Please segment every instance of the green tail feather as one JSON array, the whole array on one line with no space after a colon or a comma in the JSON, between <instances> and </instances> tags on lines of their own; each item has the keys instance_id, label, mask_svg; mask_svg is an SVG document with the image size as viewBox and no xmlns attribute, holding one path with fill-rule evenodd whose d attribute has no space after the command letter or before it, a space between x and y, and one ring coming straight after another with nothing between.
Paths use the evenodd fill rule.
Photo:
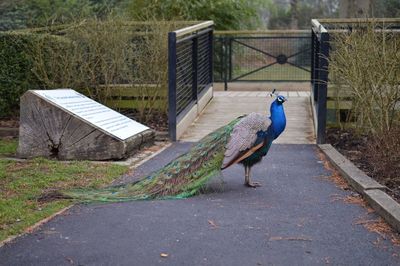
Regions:
<instances>
[{"instance_id":1,"label":"green tail feather","mask_svg":"<svg viewBox=\"0 0 400 266\"><path fill-rule=\"evenodd\" d=\"M85 202L92 202L96 201L109 202L116 202L136 200L158 199L181 198L186 198L198 193L199 189L212 177L219 174L225 151L225 146L227 143L234 126L241 118L238 118L209 134L202 139L188 152L180 156L161 169L154 172L140 181L135 183L101 189L97 189L89 190L85 189L69 191L63 191L62 195Z\"/></svg>"}]
</instances>

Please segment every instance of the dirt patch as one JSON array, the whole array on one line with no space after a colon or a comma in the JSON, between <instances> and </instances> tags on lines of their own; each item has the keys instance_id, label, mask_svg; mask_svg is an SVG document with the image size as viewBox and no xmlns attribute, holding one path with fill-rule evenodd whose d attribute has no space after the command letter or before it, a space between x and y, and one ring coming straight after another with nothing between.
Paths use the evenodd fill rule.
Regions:
<instances>
[{"instance_id":1,"label":"dirt patch","mask_svg":"<svg viewBox=\"0 0 400 266\"><path fill-rule=\"evenodd\" d=\"M400 133L400 129L396 129L378 138L370 135L362 135L356 134L354 130L346 129L331 128L327 130L327 142L334 146L335 148L369 176L390 189L389 193L396 201L400 203Z\"/></svg>"},{"instance_id":2,"label":"dirt patch","mask_svg":"<svg viewBox=\"0 0 400 266\"><path fill-rule=\"evenodd\" d=\"M18 128L19 126L19 117L10 117L6 118L0 118L0 128Z\"/></svg>"},{"instance_id":3,"label":"dirt patch","mask_svg":"<svg viewBox=\"0 0 400 266\"><path fill-rule=\"evenodd\" d=\"M122 110L121 113L126 116L132 119L140 122L157 131L164 132L168 131L168 117L166 113L162 112L153 111L151 114L147 114L144 118L141 118L141 115L135 110Z\"/></svg>"}]
</instances>

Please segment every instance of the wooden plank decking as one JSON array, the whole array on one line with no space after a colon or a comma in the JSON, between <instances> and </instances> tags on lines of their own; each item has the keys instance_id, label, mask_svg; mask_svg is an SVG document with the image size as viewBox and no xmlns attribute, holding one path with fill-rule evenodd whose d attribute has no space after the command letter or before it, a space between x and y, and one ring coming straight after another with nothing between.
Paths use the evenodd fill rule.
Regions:
<instances>
[{"instance_id":1,"label":"wooden plank decking","mask_svg":"<svg viewBox=\"0 0 400 266\"><path fill-rule=\"evenodd\" d=\"M268 96L269 92L245 91L214 91L214 97L202 113L186 131L179 140L182 141L197 141L214 130L241 115L253 112L263 113L269 116L269 107L273 99ZM285 104L285 109L287 120L287 126L285 131L274 143L299 144L311 144L315 143L315 137L310 104L310 93L306 91L288 91L279 93L285 96L288 96L288 100Z\"/></svg>"}]
</instances>

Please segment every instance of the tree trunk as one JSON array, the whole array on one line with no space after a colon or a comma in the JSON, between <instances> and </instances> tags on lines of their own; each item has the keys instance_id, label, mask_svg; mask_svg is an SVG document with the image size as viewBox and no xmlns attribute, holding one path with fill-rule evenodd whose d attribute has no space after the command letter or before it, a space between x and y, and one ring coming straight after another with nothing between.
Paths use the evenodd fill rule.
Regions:
<instances>
[{"instance_id":1,"label":"tree trunk","mask_svg":"<svg viewBox=\"0 0 400 266\"><path fill-rule=\"evenodd\" d=\"M154 138L154 132L151 130L147 130L123 140L121 140L114 136L92 125L80 117L61 108L50 101L37 95L31 91L27 91L21 98L19 141L19 145L17 153L18 157L23 158L41 157L52 158L63 160L110 160L126 158L145 145L152 142Z\"/></svg>"},{"instance_id":2,"label":"tree trunk","mask_svg":"<svg viewBox=\"0 0 400 266\"><path fill-rule=\"evenodd\" d=\"M298 1L296 0L292 0L290 1L291 13L291 29L298 29Z\"/></svg>"},{"instance_id":3,"label":"tree trunk","mask_svg":"<svg viewBox=\"0 0 400 266\"><path fill-rule=\"evenodd\" d=\"M339 3L339 14L340 18L365 18L370 16L371 6L371 0L340 0Z\"/></svg>"}]
</instances>

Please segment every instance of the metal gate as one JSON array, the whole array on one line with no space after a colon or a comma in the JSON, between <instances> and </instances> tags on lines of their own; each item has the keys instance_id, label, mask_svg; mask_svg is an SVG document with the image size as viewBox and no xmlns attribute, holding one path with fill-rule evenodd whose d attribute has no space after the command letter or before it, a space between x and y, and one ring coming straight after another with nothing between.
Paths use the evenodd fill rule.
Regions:
<instances>
[{"instance_id":1,"label":"metal gate","mask_svg":"<svg viewBox=\"0 0 400 266\"><path fill-rule=\"evenodd\" d=\"M214 81L225 82L225 89L227 89L227 83L230 82L247 81L245 82L262 81L310 81L311 63L311 33L307 31L291 31L289 36L287 31L279 34L264 36L243 36L219 33L215 34L214 39Z\"/></svg>"}]
</instances>

